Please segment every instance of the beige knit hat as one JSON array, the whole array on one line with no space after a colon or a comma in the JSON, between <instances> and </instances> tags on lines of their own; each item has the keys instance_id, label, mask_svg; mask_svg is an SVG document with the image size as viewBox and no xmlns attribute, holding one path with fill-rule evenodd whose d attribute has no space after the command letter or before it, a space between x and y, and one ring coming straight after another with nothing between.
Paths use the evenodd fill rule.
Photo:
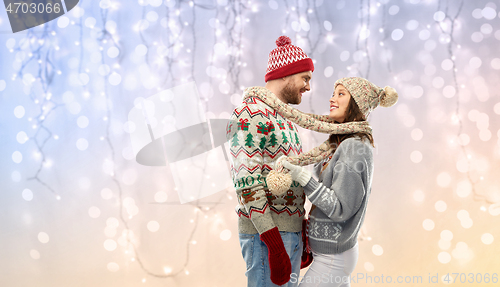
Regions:
<instances>
[{"instance_id":1,"label":"beige knit hat","mask_svg":"<svg viewBox=\"0 0 500 287\"><path fill-rule=\"evenodd\" d=\"M363 78L357 77L349 77L347 78L342 78L336 81L334 87L336 88L339 84L344 86L349 92L354 99L363 114L365 121L369 115L377 106L388 107L392 106L398 101L398 94L394 88L387 86L383 89Z\"/></svg>"}]
</instances>

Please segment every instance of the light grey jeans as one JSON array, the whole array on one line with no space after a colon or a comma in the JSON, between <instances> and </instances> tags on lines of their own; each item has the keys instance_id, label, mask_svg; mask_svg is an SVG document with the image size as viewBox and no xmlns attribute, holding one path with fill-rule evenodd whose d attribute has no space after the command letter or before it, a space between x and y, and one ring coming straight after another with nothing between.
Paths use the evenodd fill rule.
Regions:
<instances>
[{"instance_id":1,"label":"light grey jeans","mask_svg":"<svg viewBox=\"0 0 500 287\"><path fill-rule=\"evenodd\" d=\"M355 247L338 254L320 254L313 251L313 262L304 276L301 280L299 287L350 287L350 275L354 270L357 263L359 253L358 244L356 243Z\"/></svg>"}]
</instances>

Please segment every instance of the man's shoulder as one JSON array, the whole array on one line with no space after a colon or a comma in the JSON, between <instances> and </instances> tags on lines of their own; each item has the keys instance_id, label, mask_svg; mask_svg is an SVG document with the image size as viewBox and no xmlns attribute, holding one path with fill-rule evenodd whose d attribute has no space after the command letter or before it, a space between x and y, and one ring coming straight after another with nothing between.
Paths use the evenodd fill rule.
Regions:
<instances>
[{"instance_id":1,"label":"man's shoulder","mask_svg":"<svg viewBox=\"0 0 500 287\"><path fill-rule=\"evenodd\" d=\"M277 116L278 112L263 101L255 94L259 92L264 92L267 88L255 86L257 87L250 87L245 90L243 99L241 103L237 106L235 108L233 112L233 116L238 117L248 117L263 116L267 118L271 115L275 117Z\"/></svg>"}]
</instances>

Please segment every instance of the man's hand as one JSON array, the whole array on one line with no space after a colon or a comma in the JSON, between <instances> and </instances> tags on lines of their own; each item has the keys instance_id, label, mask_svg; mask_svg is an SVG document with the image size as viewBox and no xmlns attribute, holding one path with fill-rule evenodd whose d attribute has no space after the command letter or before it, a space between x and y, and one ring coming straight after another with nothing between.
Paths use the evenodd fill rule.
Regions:
<instances>
[{"instance_id":1,"label":"man's hand","mask_svg":"<svg viewBox=\"0 0 500 287\"><path fill-rule=\"evenodd\" d=\"M291 264L289 256L286 251L281 236L277 227L275 227L259 235L261 239L265 244L268 248L268 257L271 273L271 280L274 284L279 285L283 285L290 280L291 272Z\"/></svg>"}]
</instances>

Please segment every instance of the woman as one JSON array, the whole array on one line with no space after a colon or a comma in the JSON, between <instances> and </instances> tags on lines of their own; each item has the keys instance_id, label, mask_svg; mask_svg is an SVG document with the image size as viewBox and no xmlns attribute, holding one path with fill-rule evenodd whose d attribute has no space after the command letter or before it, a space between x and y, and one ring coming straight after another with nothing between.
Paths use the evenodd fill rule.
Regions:
<instances>
[{"instance_id":1,"label":"woman","mask_svg":"<svg viewBox=\"0 0 500 287\"><path fill-rule=\"evenodd\" d=\"M311 173L297 164L304 165L304 159L298 161L284 156L278 159L278 170L280 165L289 170L292 179L300 183L304 188L304 192L313 204L309 215L308 240L308 246L312 252L314 261L301 281L300 287L317 286L350 286L349 279L356 265L358 257L357 235L363 222L370 193L373 173L373 160L372 147L374 147L373 138L370 132L356 132L348 134L331 134L329 140L331 154L321 162L315 165L315 172L319 177L319 182L312 178ZM330 112L329 117L337 123L346 123L366 120L370 112L380 104L387 107L393 105L397 100L397 94L395 90L389 87L382 89L363 78L342 78L336 82L334 94L330 100Z\"/></svg>"}]
</instances>

